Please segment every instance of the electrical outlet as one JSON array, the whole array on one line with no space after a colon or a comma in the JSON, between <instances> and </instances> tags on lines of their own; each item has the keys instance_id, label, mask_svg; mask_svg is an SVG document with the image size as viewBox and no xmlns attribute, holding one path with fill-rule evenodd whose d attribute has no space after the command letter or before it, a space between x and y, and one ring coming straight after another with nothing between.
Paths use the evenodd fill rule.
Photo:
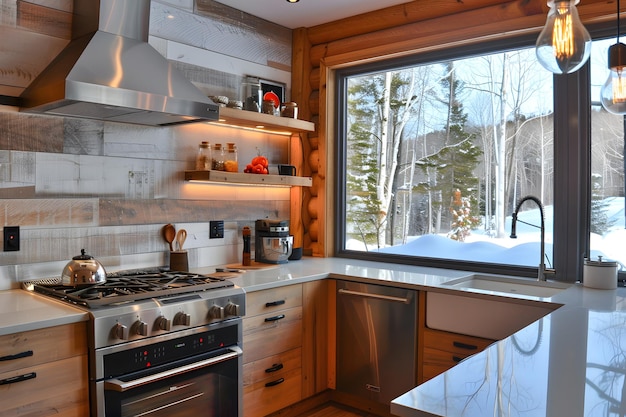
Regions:
<instances>
[{"instance_id":1,"label":"electrical outlet","mask_svg":"<svg viewBox=\"0 0 626 417\"><path fill-rule=\"evenodd\" d=\"M224 221L210 221L210 232L209 237L210 239L219 238L224 238Z\"/></svg>"},{"instance_id":2,"label":"electrical outlet","mask_svg":"<svg viewBox=\"0 0 626 417\"><path fill-rule=\"evenodd\" d=\"M5 226L3 230L4 250L5 252L10 251L20 251L20 230L19 226Z\"/></svg>"}]
</instances>

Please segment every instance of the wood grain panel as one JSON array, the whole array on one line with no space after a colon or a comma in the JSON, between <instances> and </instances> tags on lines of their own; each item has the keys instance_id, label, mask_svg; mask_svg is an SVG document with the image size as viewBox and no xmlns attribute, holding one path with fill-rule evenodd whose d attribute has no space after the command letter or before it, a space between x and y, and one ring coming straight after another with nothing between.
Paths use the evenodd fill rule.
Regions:
<instances>
[{"instance_id":1,"label":"wood grain panel","mask_svg":"<svg viewBox=\"0 0 626 417\"><path fill-rule=\"evenodd\" d=\"M31 31L67 40L71 39L72 12L70 4L70 10L58 10L53 8L35 4L29 1L17 0L17 25ZM65 3L65 8L69 5Z\"/></svg>"},{"instance_id":2,"label":"wood grain panel","mask_svg":"<svg viewBox=\"0 0 626 417\"><path fill-rule=\"evenodd\" d=\"M289 211L289 201L258 201L241 199L236 201L178 200L172 199L148 200L102 199L99 205L99 225L105 226L143 224L208 221L206 219L221 219L229 221L247 220L261 218L287 218Z\"/></svg>"},{"instance_id":3,"label":"wood grain panel","mask_svg":"<svg viewBox=\"0 0 626 417\"><path fill-rule=\"evenodd\" d=\"M0 361L0 373L5 373L19 369L30 367L40 364L68 358L87 353L86 323L77 323L68 325L58 326L30 331L11 334L0 336L0 356L16 355L28 351L33 351L32 356L11 360Z\"/></svg>"},{"instance_id":4,"label":"wood grain panel","mask_svg":"<svg viewBox=\"0 0 626 417\"><path fill-rule=\"evenodd\" d=\"M512 31L516 29L520 30L529 28L535 30L543 25L545 18L541 7L523 0L519 0L498 5L448 16L444 16L424 21L398 26L378 31L329 42L325 44L316 45L311 48L311 60L314 67L322 58L330 56L340 56L348 53L361 52L384 45L388 47L397 44L404 44L414 39L418 40L439 35L449 43L460 40L467 42L476 37L465 37L463 33L458 32L474 27L483 29L479 31L485 35L493 33L491 29L495 21L501 29L503 21L511 21L522 18L535 17L535 19L515 27L511 27L510 22L506 28L510 36ZM453 31L442 31L442 28L457 28ZM386 55L392 54L393 49L388 49ZM346 60L343 62L353 62L353 60ZM421 44L426 44L422 40Z\"/></svg>"},{"instance_id":5,"label":"wood grain panel","mask_svg":"<svg viewBox=\"0 0 626 417\"><path fill-rule=\"evenodd\" d=\"M493 5L501 4L503 0L466 0L462 1L436 0L416 0L384 9L384 18L381 18L381 10L369 12L309 28L309 39L312 44L319 44L335 40L377 31L397 26L431 19L445 15L450 15L470 10L478 9ZM547 8L545 0L527 1Z\"/></svg>"},{"instance_id":6,"label":"wood grain panel","mask_svg":"<svg viewBox=\"0 0 626 417\"><path fill-rule=\"evenodd\" d=\"M5 150L11 150L54 153L63 153L64 129L64 124L63 119L37 116L33 115L17 115L14 113L8 113L0 112L0 149Z\"/></svg>"},{"instance_id":7,"label":"wood grain panel","mask_svg":"<svg viewBox=\"0 0 626 417\"><path fill-rule=\"evenodd\" d=\"M1 205L4 210L0 210L0 223L20 225L23 227L41 227L48 228L53 227L57 228L62 227L77 226L96 226L99 207L97 199L12 199L10 200L4 200Z\"/></svg>"},{"instance_id":8,"label":"wood grain panel","mask_svg":"<svg viewBox=\"0 0 626 417\"><path fill-rule=\"evenodd\" d=\"M328 388L328 356L329 344L328 331L330 318L328 302L329 280L322 280L303 283L303 336L302 345L303 359L302 363L303 385L303 397L309 397L322 392Z\"/></svg>"},{"instance_id":9,"label":"wood grain panel","mask_svg":"<svg viewBox=\"0 0 626 417\"><path fill-rule=\"evenodd\" d=\"M244 417L263 417L270 413L292 404L302 399L301 388L301 369L297 368L283 374L284 381L278 385L270 386L265 386L265 381L258 382L244 389Z\"/></svg>"},{"instance_id":10,"label":"wood grain panel","mask_svg":"<svg viewBox=\"0 0 626 417\"><path fill-rule=\"evenodd\" d=\"M265 322L265 318L276 317L271 315L263 316L258 316L244 319L244 344L245 346L243 358L244 364L251 362L256 361L269 354L284 352L301 346L302 340L302 307L297 307L292 309L284 310L277 314L284 315L284 318L276 321L269 322Z\"/></svg>"},{"instance_id":11,"label":"wood grain panel","mask_svg":"<svg viewBox=\"0 0 626 417\"><path fill-rule=\"evenodd\" d=\"M303 301L302 296L302 289L301 285L291 285L280 287L270 291L264 291L252 292L247 295L247 306L246 317L262 314L272 314L278 311L299 306L302 306Z\"/></svg>"},{"instance_id":12,"label":"wood grain panel","mask_svg":"<svg viewBox=\"0 0 626 417\"><path fill-rule=\"evenodd\" d=\"M2 51L0 53L0 94L15 96L16 87L20 94L69 42L68 40L53 37L10 26L0 24L0 37L3 41ZM7 85L7 90L1 87Z\"/></svg>"},{"instance_id":13,"label":"wood grain panel","mask_svg":"<svg viewBox=\"0 0 626 417\"><path fill-rule=\"evenodd\" d=\"M302 356L302 352L301 348L297 348L288 351L262 358L258 360L247 363L243 366L243 381L244 389L250 385L260 381L274 380L285 375L283 374L297 368L301 368ZM276 365L282 365L281 369L274 372L268 372L266 371Z\"/></svg>"},{"instance_id":14,"label":"wood grain panel","mask_svg":"<svg viewBox=\"0 0 626 417\"><path fill-rule=\"evenodd\" d=\"M0 404L0 416L33 416L44 417L61 415L71 417L82 417L87 416L89 412L87 374L87 354L39 365L29 368L0 374L0 380L26 374L32 372L36 374L35 378L13 384L0 385L0 398L10 398L10 402L3 400Z\"/></svg>"}]
</instances>

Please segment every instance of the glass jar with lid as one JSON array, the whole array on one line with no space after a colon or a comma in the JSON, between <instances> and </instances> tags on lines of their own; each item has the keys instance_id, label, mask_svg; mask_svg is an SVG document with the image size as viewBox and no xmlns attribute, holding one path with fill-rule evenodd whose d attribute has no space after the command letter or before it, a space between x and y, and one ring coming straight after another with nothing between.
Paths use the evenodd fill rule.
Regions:
<instances>
[{"instance_id":1,"label":"glass jar with lid","mask_svg":"<svg viewBox=\"0 0 626 417\"><path fill-rule=\"evenodd\" d=\"M224 170L230 172L238 172L238 157L237 146L233 143L227 143L226 149L224 149Z\"/></svg>"},{"instance_id":2,"label":"glass jar with lid","mask_svg":"<svg viewBox=\"0 0 626 417\"><path fill-rule=\"evenodd\" d=\"M261 98L262 94L261 85L259 79L254 77L246 77L242 83L241 88L240 99L243 104L243 109L250 111L261 112Z\"/></svg>"},{"instance_id":3,"label":"glass jar with lid","mask_svg":"<svg viewBox=\"0 0 626 417\"><path fill-rule=\"evenodd\" d=\"M211 153L211 147L207 141L202 141L199 146L198 151L196 158L196 162L195 169L198 170L210 170L212 162Z\"/></svg>"},{"instance_id":4,"label":"glass jar with lid","mask_svg":"<svg viewBox=\"0 0 626 417\"><path fill-rule=\"evenodd\" d=\"M211 167L212 170L220 171L224 171L224 151L221 144L217 143L219 144L214 144L211 153L212 162Z\"/></svg>"}]
</instances>

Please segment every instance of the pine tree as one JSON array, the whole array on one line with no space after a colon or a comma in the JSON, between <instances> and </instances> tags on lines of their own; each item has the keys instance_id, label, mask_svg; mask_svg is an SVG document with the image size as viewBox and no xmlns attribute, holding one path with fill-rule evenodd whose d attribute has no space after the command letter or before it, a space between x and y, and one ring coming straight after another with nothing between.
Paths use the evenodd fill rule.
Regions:
<instances>
[{"instance_id":1,"label":"pine tree","mask_svg":"<svg viewBox=\"0 0 626 417\"><path fill-rule=\"evenodd\" d=\"M458 97L462 90L462 83L455 78L453 65L449 63L446 67L448 75L441 80L444 93L443 104L447 105L448 111L448 117L445 131L442 135L442 145L437 152L420 161L420 166L423 170L432 169L436 171L436 176L427 187L433 194L439 196L433 205L442 217L441 223L447 222L452 228L452 212L447 212L442 209L450 204L454 200L454 194L458 191L467 198L468 218L477 219L472 223L475 228L480 224L478 213L479 206L477 200L479 179L473 173L479 162L483 151L474 144L474 135L464 131L468 116L463 111L463 107Z\"/></svg>"}]
</instances>

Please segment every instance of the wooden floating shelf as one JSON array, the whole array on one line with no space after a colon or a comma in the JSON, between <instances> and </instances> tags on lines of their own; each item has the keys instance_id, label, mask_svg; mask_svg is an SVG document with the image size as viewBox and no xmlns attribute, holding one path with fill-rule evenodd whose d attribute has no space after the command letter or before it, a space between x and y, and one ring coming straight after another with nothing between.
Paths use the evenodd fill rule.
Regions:
<instances>
[{"instance_id":1,"label":"wooden floating shelf","mask_svg":"<svg viewBox=\"0 0 626 417\"><path fill-rule=\"evenodd\" d=\"M218 183L250 185L285 186L301 186L310 187L312 184L312 177L305 177L265 174L255 174L234 172L218 171L185 171L185 181L192 181Z\"/></svg>"},{"instance_id":2,"label":"wooden floating shelf","mask_svg":"<svg viewBox=\"0 0 626 417\"><path fill-rule=\"evenodd\" d=\"M302 132L315 132L315 127L314 123L308 121L290 118L276 116L244 110L234 109L226 107L220 107L219 112L219 121L209 122L212 124L233 127L245 128L257 130L287 134Z\"/></svg>"}]
</instances>

